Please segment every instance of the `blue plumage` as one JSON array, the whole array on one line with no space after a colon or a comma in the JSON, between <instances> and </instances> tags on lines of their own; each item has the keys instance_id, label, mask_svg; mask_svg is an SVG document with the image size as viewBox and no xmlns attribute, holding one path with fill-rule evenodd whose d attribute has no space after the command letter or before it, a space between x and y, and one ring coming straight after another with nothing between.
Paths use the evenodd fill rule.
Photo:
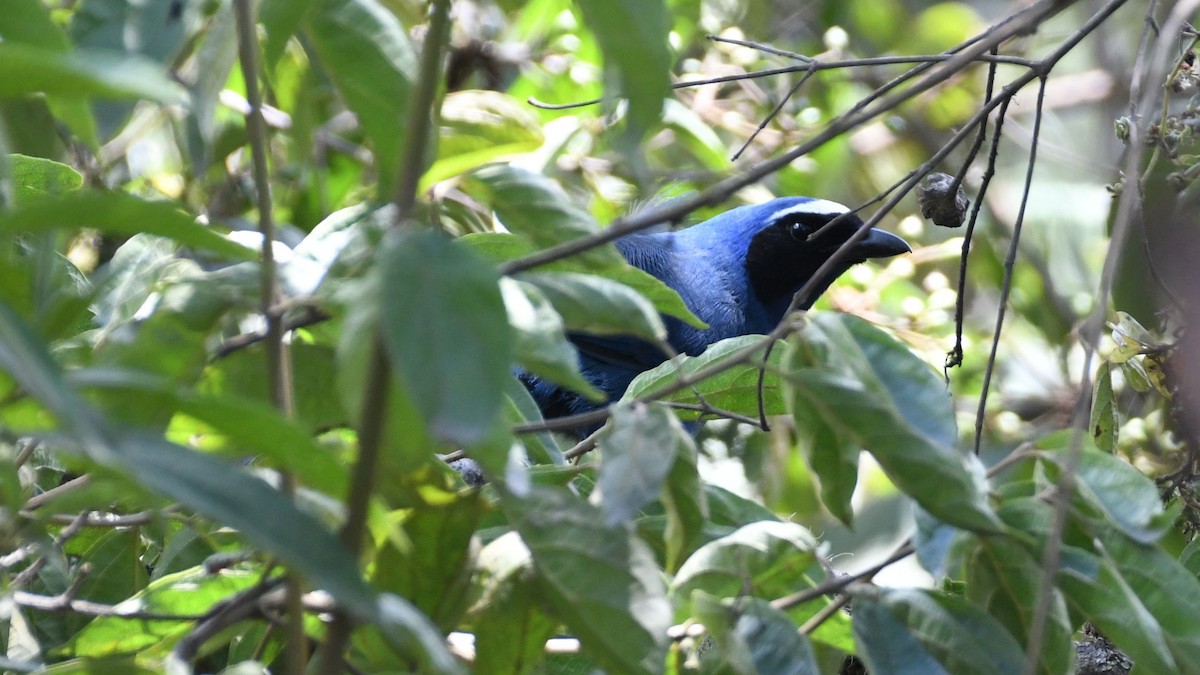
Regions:
<instances>
[{"instance_id":1,"label":"blue plumage","mask_svg":"<svg viewBox=\"0 0 1200 675\"><path fill-rule=\"evenodd\" d=\"M863 223L854 215L846 216L828 232L810 243L807 237L849 209L837 203L805 197L790 197L730 210L700 224L680 231L630 235L616 241L617 247L631 264L654 276L678 292L691 311L709 326L701 331L672 317L664 317L670 346L678 352L696 356L718 340L736 336L769 332L781 321L796 292L816 273L818 269ZM634 338L572 334L583 374L612 400L619 398L637 374L661 364L668 357L655 346ZM893 256L910 250L905 241L877 228L856 244L831 272L820 279L803 310L848 268L867 259ZM523 380L547 419L592 410L596 404L553 384L524 373Z\"/></svg>"}]
</instances>

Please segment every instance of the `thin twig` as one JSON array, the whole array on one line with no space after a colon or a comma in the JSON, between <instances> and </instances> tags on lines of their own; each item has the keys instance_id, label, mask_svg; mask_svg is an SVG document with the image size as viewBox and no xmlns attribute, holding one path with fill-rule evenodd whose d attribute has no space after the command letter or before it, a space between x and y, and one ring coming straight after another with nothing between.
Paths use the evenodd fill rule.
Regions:
<instances>
[{"instance_id":1,"label":"thin twig","mask_svg":"<svg viewBox=\"0 0 1200 675\"><path fill-rule=\"evenodd\" d=\"M1043 108L1046 81L1043 77L1039 88L1033 126L1033 143L1031 144L1023 192L1018 213L1015 222L1008 252L1004 262L1004 274L991 347L984 374L976 416L974 447L974 454L978 455L981 450L982 432L991 380L994 372L1006 312L1025 213L1033 180Z\"/></svg>"},{"instance_id":2,"label":"thin twig","mask_svg":"<svg viewBox=\"0 0 1200 675\"><path fill-rule=\"evenodd\" d=\"M671 89L677 90L715 84L719 84L766 78L809 71L820 71L851 68L874 67L909 64L935 64L952 60L954 53L928 55L872 57L823 62L813 58L802 65L782 67L722 76L682 81L671 84ZM600 98L558 104L541 101L529 96L527 104L545 110L566 110L599 105L604 100ZM975 62L998 63L1029 67L1036 62L1021 57L981 54L975 57ZM806 58L801 55L793 55L797 57Z\"/></svg>"},{"instance_id":3,"label":"thin twig","mask_svg":"<svg viewBox=\"0 0 1200 675\"><path fill-rule=\"evenodd\" d=\"M405 129L408 138L394 196L395 212L393 228L408 222L416 202L418 183L424 167L428 134L443 68L443 54L449 32L449 0L432 0L430 21L422 51L419 75L409 105L409 119ZM354 466L350 491L347 497L347 517L341 532L342 544L355 556L361 548L366 530L367 513L380 461L390 386L391 370L381 337L377 330L373 340L371 364L364 393L362 417L358 432L359 454ZM337 611L322 649L317 671L322 675L336 675L343 670L343 658L353 627L353 619L346 611Z\"/></svg>"},{"instance_id":4,"label":"thin twig","mask_svg":"<svg viewBox=\"0 0 1200 675\"><path fill-rule=\"evenodd\" d=\"M580 253L657 224L677 221L699 208L722 202L735 192L779 170L824 144L942 83L949 74L962 70L995 46L1027 31L1063 8L1062 4L1054 0L1040 0L987 30L985 39L980 39L969 48L938 63L922 78L907 89L879 99L876 105L850 111L833 120L826 128L792 150L754 166L742 173L723 180L696 194L615 221L603 231L563 243L502 265L501 272L509 275L524 271ZM1037 76L1027 74L1018 80L1022 86Z\"/></svg>"},{"instance_id":5,"label":"thin twig","mask_svg":"<svg viewBox=\"0 0 1200 675\"><path fill-rule=\"evenodd\" d=\"M246 113L247 137L251 150L253 180L257 198L258 230L262 239L260 267L260 310L266 322L265 358L268 383L273 404L289 419L294 416L294 390L282 314L277 308L279 296L277 265L274 255L275 228L268 161L267 127L263 112L264 107L258 81L258 47L254 10L250 0L233 0L240 67L246 92ZM285 673L300 675L305 671L308 650L301 603L302 588L300 578L293 572L288 572L286 584L289 611L285 645L286 661ZM293 497L296 489L295 477L285 470L281 475L283 491Z\"/></svg>"}]
</instances>

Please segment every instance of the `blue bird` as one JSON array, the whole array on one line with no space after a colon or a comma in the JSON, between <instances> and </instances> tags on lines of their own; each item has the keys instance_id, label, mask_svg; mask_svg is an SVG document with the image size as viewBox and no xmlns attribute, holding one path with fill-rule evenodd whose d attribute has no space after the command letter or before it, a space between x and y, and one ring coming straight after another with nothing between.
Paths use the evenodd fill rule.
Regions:
<instances>
[{"instance_id":1,"label":"blue bird","mask_svg":"<svg viewBox=\"0 0 1200 675\"><path fill-rule=\"evenodd\" d=\"M678 353L697 355L717 341L736 336L770 333L782 319L796 292L815 274L820 266L864 224L856 215L847 215L829 231L810 242L809 236L849 209L835 202L807 197L787 197L756 205L735 208L694 226L679 231L629 235L614 242L629 263L654 276L679 293L687 307L709 326L706 330L692 327L673 317L664 317L669 345ZM636 338L571 334L570 338L578 349L581 372L612 401L621 397L635 376L664 362L669 357L656 346ZM801 309L805 309L847 269L868 259L890 257L912 250L902 238L873 228L818 283ZM546 419L592 411L598 405L575 393L524 372L520 375ZM581 437L596 427L576 430Z\"/></svg>"}]
</instances>

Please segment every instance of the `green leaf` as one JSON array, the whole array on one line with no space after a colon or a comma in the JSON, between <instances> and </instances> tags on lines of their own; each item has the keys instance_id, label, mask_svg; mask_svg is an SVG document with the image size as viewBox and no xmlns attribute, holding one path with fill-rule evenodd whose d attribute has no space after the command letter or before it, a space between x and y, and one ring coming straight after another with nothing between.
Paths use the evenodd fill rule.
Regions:
<instances>
[{"instance_id":1,"label":"green leaf","mask_svg":"<svg viewBox=\"0 0 1200 675\"><path fill-rule=\"evenodd\" d=\"M655 277L626 263L618 252L616 260L596 261L577 256L538 267L542 272L562 272L595 273L628 286L652 302L659 313L678 318L688 324L703 329L708 327L689 310L677 292ZM478 233L464 236L460 239L485 257L497 264L536 252L536 248L521 238L508 233Z\"/></svg>"},{"instance_id":2,"label":"green leaf","mask_svg":"<svg viewBox=\"0 0 1200 675\"><path fill-rule=\"evenodd\" d=\"M532 284L503 277L500 282L509 322L515 333L514 357L518 365L531 373L551 382L565 386L598 402L604 400L604 394L590 383L580 372L578 354L567 338L562 319L542 292Z\"/></svg>"},{"instance_id":3,"label":"green leaf","mask_svg":"<svg viewBox=\"0 0 1200 675\"><path fill-rule=\"evenodd\" d=\"M809 313L810 321L788 343L784 381L798 426L817 416L873 454L890 479L936 518L965 529L995 532L1001 527L987 500L985 472L976 457L957 448L954 411L943 383L928 366L892 337L852 315Z\"/></svg>"},{"instance_id":4,"label":"green leaf","mask_svg":"<svg viewBox=\"0 0 1200 675\"><path fill-rule=\"evenodd\" d=\"M540 587L553 612L581 639L586 651L612 672L657 674L662 671L666 650L666 631L671 621L671 609L665 595L661 572L645 544L626 526L607 527L599 510L564 490L536 487L520 498L505 490L501 501L512 524L530 550L541 582Z\"/></svg>"},{"instance_id":5,"label":"green leaf","mask_svg":"<svg viewBox=\"0 0 1200 675\"><path fill-rule=\"evenodd\" d=\"M855 593L853 604L853 619L856 638L860 645L860 654L871 673L967 673L985 675L1006 675L1023 672L1024 654L1020 646L1002 625L978 606L956 596L913 589L874 589L869 592Z\"/></svg>"},{"instance_id":6,"label":"green leaf","mask_svg":"<svg viewBox=\"0 0 1200 675\"><path fill-rule=\"evenodd\" d=\"M203 614L220 602L260 582L262 573L228 568L212 573L200 566L158 579L129 599L134 601L138 611L157 614L186 616ZM138 621L138 630L130 630L130 620L111 616L96 618L75 636L72 645L75 656L100 657L145 650L159 643L173 644L193 626L191 621L164 621L148 620Z\"/></svg>"},{"instance_id":7,"label":"green leaf","mask_svg":"<svg viewBox=\"0 0 1200 675\"><path fill-rule=\"evenodd\" d=\"M37 199L0 214L0 232L39 232L57 229L92 228L111 234L130 236L144 232L169 238L179 243L201 249L206 249L235 260L251 260L256 258L256 252L230 240L213 230L197 223L195 217L169 202L146 201L121 192L107 192L88 190L79 190L44 199Z\"/></svg>"},{"instance_id":8,"label":"green leaf","mask_svg":"<svg viewBox=\"0 0 1200 675\"><path fill-rule=\"evenodd\" d=\"M605 427L596 441L604 456L597 476L597 496L607 524L614 525L631 520L638 511L658 497L677 456L690 450L695 455L694 443L670 409L660 404L635 403L613 407L611 423Z\"/></svg>"},{"instance_id":9,"label":"green leaf","mask_svg":"<svg viewBox=\"0 0 1200 675\"><path fill-rule=\"evenodd\" d=\"M708 519L708 500L698 470L698 452L694 443L680 443L661 497L667 520L663 536L666 548L666 570L676 572L685 559L691 555L703 539L704 529Z\"/></svg>"},{"instance_id":10,"label":"green leaf","mask_svg":"<svg viewBox=\"0 0 1200 675\"><path fill-rule=\"evenodd\" d=\"M539 422L543 420L540 410L526 387L515 377L510 377L506 390L507 401L505 421L509 427L519 424ZM524 445L530 460L538 464L551 464L560 465L564 463L563 452L553 434L547 431L528 434L522 434L520 440Z\"/></svg>"},{"instance_id":11,"label":"green leaf","mask_svg":"<svg viewBox=\"0 0 1200 675\"><path fill-rule=\"evenodd\" d=\"M1167 636L1162 627L1150 613L1116 567L1110 562L1080 548L1064 546L1058 583L1069 604L1094 624L1097 629L1133 659L1140 671L1150 673L1175 673L1180 671L1167 643Z\"/></svg>"},{"instance_id":12,"label":"green leaf","mask_svg":"<svg viewBox=\"0 0 1200 675\"><path fill-rule=\"evenodd\" d=\"M1200 580L1179 562L1160 547L1142 544L1115 534L1104 538L1105 547L1121 575L1135 595L1162 627L1165 639L1183 673L1193 674L1200 673Z\"/></svg>"},{"instance_id":13,"label":"green leaf","mask_svg":"<svg viewBox=\"0 0 1200 675\"><path fill-rule=\"evenodd\" d=\"M495 269L468 249L433 230L407 231L387 239L379 255L383 277L380 327L394 373L408 393L409 400L422 413L431 432L447 441L469 446L481 440L498 420L509 371L512 337Z\"/></svg>"},{"instance_id":14,"label":"green leaf","mask_svg":"<svg viewBox=\"0 0 1200 675\"><path fill-rule=\"evenodd\" d=\"M309 434L267 403L230 394L214 397L179 390L167 380L127 370L91 368L71 371L68 381L77 387L142 393L157 397L169 408L204 422L236 443L239 454L254 453L269 459L271 465L295 472L303 484L337 497L344 495L348 481L347 469L331 452L314 441Z\"/></svg>"},{"instance_id":15,"label":"green leaf","mask_svg":"<svg viewBox=\"0 0 1200 675\"><path fill-rule=\"evenodd\" d=\"M663 102L669 92L670 83L668 75L672 60L667 41L670 24L666 3L662 0L576 0L583 11L587 27L592 30L604 53L608 96L623 96L629 100L629 140L636 143L656 125L661 117Z\"/></svg>"},{"instance_id":16,"label":"green leaf","mask_svg":"<svg viewBox=\"0 0 1200 675\"><path fill-rule=\"evenodd\" d=\"M408 137L401 131L407 123L411 92L417 69L417 54L403 25L385 5L375 0L317 0L306 16L306 32L322 63L348 106L356 115L364 133L372 142L379 179L379 194L384 199L392 194Z\"/></svg>"},{"instance_id":17,"label":"green leaf","mask_svg":"<svg viewBox=\"0 0 1200 675\"><path fill-rule=\"evenodd\" d=\"M263 44L263 62L269 70L274 68L283 53L288 41L300 26L310 8L315 4L316 0L263 0L258 15L258 19L266 34Z\"/></svg>"},{"instance_id":18,"label":"green leaf","mask_svg":"<svg viewBox=\"0 0 1200 675\"><path fill-rule=\"evenodd\" d=\"M528 170L507 164L494 164L474 171L463 188L491 207L506 229L532 242L536 248L544 248L599 232L599 225L588 211L576 205L555 181ZM581 255L592 264L607 265L619 265L623 259L613 246L607 245Z\"/></svg>"},{"instance_id":19,"label":"green leaf","mask_svg":"<svg viewBox=\"0 0 1200 675\"><path fill-rule=\"evenodd\" d=\"M816 675L822 671L817 666L812 645L807 636L799 632L795 623L788 615L776 609L766 599L750 598L724 599L720 602L703 598L694 603L698 609L696 617L704 626L716 644L716 650L703 652L703 663L707 669L719 661L723 667L718 672L730 672L749 675L765 674Z\"/></svg>"},{"instance_id":20,"label":"green leaf","mask_svg":"<svg viewBox=\"0 0 1200 675\"><path fill-rule=\"evenodd\" d=\"M521 279L538 288L546 297L562 317L567 328L572 331L600 335L630 335L654 342L666 340L667 332L659 314L647 299L627 286L600 276L567 272L553 273L541 272L522 275Z\"/></svg>"},{"instance_id":21,"label":"green leaf","mask_svg":"<svg viewBox=\"0 0 1200 675\"><path fill-rule=\"evenodd\" d=\"M672 581L670 590L677 603L697 589L718 597L739 597L744 595L772 599L812 585L806 576L816 562L817 541L807 529L797 523L772 521L756 521L748 524L728 535L707 543L695 551L681 566Z\"/></svg>"},{"instance_id":22,"label":"green leaf","mask_svg":"<svg viewBox=\"0 0 1200 675\"><path fill-rule=\"evenodd\" d=\"M438 147L438 158L422 178L418 190L424 192L440 181L467 173L472 170L508 156L533 152L545 142L540 122L525 103L500 92L479 90L468 90L447 93L440 111L440 131ZM489 167L480 172L517 172L521 170L508 166L496 165L503 168Z\"/></svg>"},{"instance_id":23,"label":"green leaf","mask_svg":"<svg viewBox=\"0 0 1200 675\"><path fill-rule=\"evenodd\" d=\"M1151 543L1160 539L1173 524L1174 516L1164 508L1154 481L1120 458L1098 451L1085 438L1077 473L1077 486L1078 498L1097 510L1106 520L1139 543ZM1040 440L1037 447L1055 451L1048 457L1061 468L1066 461L1066 453L1069 449L1070 432L1062 432Z\"/></svg>"},{"instance_id":24,"label":"green leaf","mask_svg":"<svg viewBox=\"0 0 1200 675\"><path fill-rule=\"evenodd\" d=\"M0 36L5 40L46 48L65 54L70 52L72 48L68 35L53 21L48 7L40 0L9 0L5 5L5 11L0 14ZM95 152L98 148L96 125L86 101L73 94L50 97L49 103L56 117L64 122Z\"/></svg>"},{"instance_id":25,"label":"green leaf","mask_svg":"<svg viewBox=\"0 0 1200 675\"><path fill-rule=\"evenodd\" d=\"M831 514L848 527L853 527L853 508L851 502L858 480L860 446L854 437L837 424L829 424L815 409L798 405L795 410L797 445L806 458L816 477L820 491L821 502Z\"/></svg>"},{"instance_id":26,"label":"green leaf","mask_svg":"<svg viewBox=\"0 0 1200 675\"><path fill-rule=\"evenodd\" d=\"M144 99L165 104L186 104L188 100L184 89L170 79L158 64L138 56L92 50L78 50L70 54L54 49L0 40L0 61L6 65L0 72L0 97L16 97L36 93L60 96L93 96L118 99Z\"/></svg>"},{"instance_id":27,"label":"green leaf","mask_svg":"<svg viewBox=\"0 0 1200 675\"><path fill-rule=\"evenodd\" d=\"M1098 369L1095 378L1089 429L1097 448L1104 452L1111 454L1115 452L1119 425L1119 419L1114 403L1114 397L1110 362L1104 361Z\"/></svg>"},{"instance_id":28,"label":"green leaf","mask_svg":"<svg viewBox=\"0 0 1200 675\"><path fill-rule=\"evenodd\" d=\"M15 201L18 206L43 197L51 197L77 189L82 185L83 177L71 167L51 160L11 153L8 157L15 193Z\"/></svg>"},{"instance_id":29,"label":"green leaf","mask_svg":"<svg viewBox=\"0 0 1200 675\"><path fill-rule=\"evenodd\" d=\"M276 555L332 594L359 616L375 616L376 600L363 580L352 557L325 526L261 480L224 461L184 449L158 437L108 426L66 383L49 356L8 308L0 303L0 367L9 372L31 396L37 399L55 416L74 447L96 463L130 477L146 489L179 502L222 523L240 530L247 540Z\"/></svg>"},{"instance_id":30,"label":"green leaf","mask_svg":"<svg viewBox=\"0 0 1200 675\"><path fill-rule=\"evenodd\" d=\"M1033 612L1040 589L1041 565L1024 547L1010 539L995 537L980 537L966 566L967 576L966 586L967 598L983 607L1023 644L1027 642L1029 630L1034 620ZM1073 630L1063 594L1056 588L1043 635L1043 645L1038 657L1038 672L1047 675L1062 675L1074 672L1075 650L1072 638Z\"/></svg>"},{"instance_id":31,"label":"green leaf","mask_svg":"<svg viewBox=\"0 0 1200 675\"><path fill-rule=\"evenodd\" d=\"M697 393L709 404L717 408L754 416L758 414L760 354L745 363L729 368L661 399L666 402L694 404L700 403ZM674 385L682 378L690 379L702 371L713 368L734 358L745 348L758 344L765 346L764 337L751 335L729 338L710 345L702 354L693 357L684 355L661 364L635 378L623 396L623 400L655 398L657 393ZM785 412L778 377L769 371L763 383L762 392L766 414L771 415ZM778 365L782 358L782 350L777 349L772 352L769 368ZM694 419L700 415L699 411L681 410L677 412L683 419Z\"/></svg>"},{"instance_id":32,"label":"green leaf","mask_svg":"<svg viewBox=\"0 0 1200 675\"><path fill-rule=\"evenodd\" d=\"M374 573L372 580L376 587L406 598L443 630L448 632L457 625L467 607L474 569L472 545L481 512L481 500L478 492L464 494L444 504L422 506L403 513L402 529L403 537L393 536L384 539L374 559Z\"/></svg>"},{"instance_id":33,"label":"green leaf","mask_svg":"<svg viewBox=\"0 0 1200 675\"><path fill-rule=\"evenodd\" d=\"M473 610L477 653L475 673L511 673L515 675L530 673L541 660L545 651L545 642L558 630L558 624L539 609L532 558L529 551L515 532L509 532L484 547L479 556L478 565L480 577L481 597Z\"/></svg>"}]
</instances>

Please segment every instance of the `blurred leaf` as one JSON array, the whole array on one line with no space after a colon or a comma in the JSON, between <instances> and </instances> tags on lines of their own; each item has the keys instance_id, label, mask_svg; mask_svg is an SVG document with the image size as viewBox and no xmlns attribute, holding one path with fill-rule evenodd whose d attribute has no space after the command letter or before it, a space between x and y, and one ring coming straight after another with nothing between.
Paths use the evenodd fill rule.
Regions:
<instances>
[{"instance_id":1,"label":"blurred leaf","mask_svg":"<svg viewBox=\"0 0 1200 675\"><path fill-rule=\"evenodd\" d=\"M712 407L757 417L758 409L761 356L756 356L742 365L734 366L663 398L662 401L696 404L700 402L696 392ZM749 335L724 339L713 344L697 357L683 355L642 373L632 381L622 400L644 399L676 384L682 378L691 379L701 372L727 362L747 347L765 342L762 336ZM765 413L771 416L785 411L777 377L769 370L762 389ZM778 366L783 357L783 350L777 349L772 352L769 367ZM685 419L693 419L700 416L700 411L679 410L678 414Z\"/></svg>"},{"instance_id":2,"label":"blurred leaf","mask_svg":"<svg viewBox=\"0 0 1200 675\"><path fill-rule=\"evenodd\" d=\"M263 0L258 13L258 20L265 32L263 43L263 61L268 71L273 70L276 64L283 53L288 41L299 28L307 13L317 0Z\"/></svg>"},{"instance_id":3,"label":"blurred leaf","mask_svg":"<svg viewBox=\"0 0 1200 675\"><path fill-rule=\"evenodd\" d=\"M468 445L480 441L498 419L509 367L512 337L495 269L476 254L436 231L406 231L387 240L380 254L383 277L380 329L391 357L391 367L408 394L410 402L420 410L433 434L447 441Z\"/></svg>"},{"instance_id":4,"label":"blurred leaf","mask_svg":"<svg viewBox=\"0 0 1200 675\"><path fill-rule=\"evenodd\" d=\"M484 547L479 557L482 593L473 613L476 638L476 673L509 673L519 675L531 672L542 661L546 640L553 636L558 627L558 623L544 614L539 607L532 560L529 551L515 532L509 532Z\"/></svg>"},{"instance_id":5,"label":"blurred leaf","mask_svg":"<svg viewBox=\"0 0 1200 675\"><path fill-rule=\"evenodd\" d=\"M306 14L306 32L318 54L320 62L328 72L349 108L354 112L365 134L372 141L378 178L378 196L386 200L391 195L407 141L406 133L397 133L408 121L409 100L417 69L417 54L404 27L388 8L376 0L314 0L313 6Z\"/></svg>"},{"instance_id":6,"label":"blurred leaf","mask_svg":"<svg viewBox=\"0 0 1200 675\"><path fill-rule=\"evenodd\" d=\"M0 35L3 39L49 49L66 54L71 51L72 46L65 32L53 21L49 10L41 0L9 0L5 5L5 11L0 14ZM75 95L50 96L49 103L57 118L64 122L94 151L98 149L96 125L86 101Z\"/></svg>"},{"instance_id":7,"label":"blurred leaf","mask_svg":"<svg viewBox=\"0 0 1200 675\"><path fill-rule=\"evenodd\" d=\"M1142 603L1135 592L1111 563L1077 547L1064 546L1058 583L1069 604L1094 624L1097 629L1130 657L1143 672L1180 672L1167 644L1167 637L1159 624Z\"/></svg>"},{"instance_id":8,"label":"blurred leaf","mask_svg":"<svg viewBox=\"0 0 1200 675\"><path fill-rule=\"evenodd\" d=\"M796 523L772 521L760 521L747 524L730 534L701 546L681 565L672 582L670 590L677 602L690 596L695 589L719 597L739 597L744 595L772 599L812 585L812 581L804 577L816 561L817 541L807 529Z\"/></svg>"},{"instance_id":9,"label":"blurred leaf","mask_svg":"<svg viewBox=\"0 0 1200 675\"><path fill-rule=\"evenodd\" d=\"M83 183L83 176L69 166L50 160L11 153L8 157L14 188L15 205L24 205L43 197L53 197L62 193L78 189Z\"/></svg>"},{"instance_id":10,"label":"blurred leaf","mask_svg":"<svg viewBox=\"0 0 1200 675\"><path fill-rule=\"evenodd\" d=\"M694 455L694 443L672 412L664 405L635 403L613 407L611 424L605 426L596 441L604 456L598 472L596 490L593 494L605 516L605 523L611 526L630 521L638 511L658 497L677 457L691 448Z\"/></svg>"},{"instance_id":11,"label":"blurred leaf","mask_svg":"<svg viewBox=\"0 0 1200 675\"><path fill-rule=\"evenodd\" d=\"M1095 385L1093 393L1090 421L1090 427L1093 439L1098 449L1106 453L1113 454L1116 448L1119 420L1115 406L1110 362L1106 361L1100 364L1095 377Z\"/></svg>"},{"instance_id":12,"label":"blurred leaf","mask_svg":"<svg viewBox=\"0 0 1200 675\"><path fill-rule=\"evenodd\" d=\"M629 335L655 342L666 340L667 332L659 314L648 300L629 287L604 277L568 272L535 272L522 275L521 279L539 289L559 313L570 331L598 335Z\"/></svg>"},{"instance_id":13,"label":"blurred leaf","mask_svg":"<svg viewBox=\"0 0 1200 675\"><path fill-rule=\"evenodd\" d=\"M339 496L345 494L348 477L347 468L327 449L320 446L303 430L272 406L262 401L250 400L227 393L219 397L199 395L186 391L179 391L166 380L131 371L92 368L71 371L67 382L84 389L92 388L149 394L161 399L164 406L204 422L236 443L239 455L250 452L266 456L272 466L295 472L304 484L330 495Z\"/></svg>"},{"instance_id":14,"label":"blurred leaf","mask_svg":"<svg viewBox=\"0 0 1200 675\"><path fill-rule=\"evenodd\" d=\"M525 104L499 92L473 90L447 93L441 108L438 158L421 179L418 189L421 193L428 190L437 182L461 175L507 156L532 152L538 149L544 141L542 130L538 119ZM496 173L518 173L522 171L511 166L495 165L481 170L473 175L493 173L492 177L480 179L486 184L491 179L501 179ZM504 191L518 186L496 186L496 191Z\"/></svg>"},{"instance_id":15,"label":"blurred leaf","mask_svg":"<svg viewBox=\"0 0 1200 675\"><path fill-rule=\"evenodd\" d=\"M966 590L968 599L979 604L1006 627L1022 644L1026 643L1033 620L1033 612L1040 589L1042 564L1017 542L1000 537L980 537L966 566ZM1063 594L1055 589L1043 636L1043 646L1038 656L1038 672L1047 675L1061 675L1074 673L1075 649L1072 639L1073 631Z\"/></svg>"},{"instance_id":16,"label":"blurred leaf","mask_svg":"<svg viewBox=\"0 0 1200 675\"><path fill-rule=\"evenodd\" d=\"M515 377L510 377L506 389L506 398L509 404L506 409L506 423L510 426L518 424L542 421L542 416L536 403L526 387ZM528 434L522 434L520 438L528 453L530 460L537 464L560 464L564 462L562 451L553 434L547 431Z\"/></svg>"},{"instance_id":17,"label":"blurred leaf","mask_svg":"<svg viewBox=\"0 0 1200 675\"><path fill-rule=\"evenodd\" d=\"M311 434L348 425L349 419L338 398L329 394L335 390L337 376L334 349L324 345L293 342L289 348L292 369L294 417L295 422ZM207 364L203 376L198 385L202 393L221 398L229 396L235 399L253 399L265 403L271 401L264 346L259 345L229 354Z\"/></svg>"},{"instance_id":18,"label":"blurred leaf","mask_svg":"<svg viewBox=\"0 0 1200 675\"><path fill-rule=\"evenodd\" d=\"M669 17L664 0L577 0L583 12L586 25L595 35L604 53L608 98L623 97L629 101L629 142L636 143L658 123L662 114L663 100L668 96L670 81L668 75L673 60L666 40L670 29Z\"/></svg>"},{"instance_id":19,"label":"blurred leaf","mask_svg":"<svg viewBox=\"0 0 1200 675\"><path fill-rule=\"evenodd\" d=\"M1171 527L1174 517L1164 509L1158 490L1153 481L1120 458L1095 450L1085 439L1077 472L1077 487L1079 498L1096 509L1106 520L1139 543L1151 543L1158 540ZM1071 437L1070 432L1062 432L1040 440L1037 447L1057 451L1048 456L1061 467L1065 463Z\"/></svg>"},{"instance_id":20,"label":"blurred leaf","mask_svg":"<svg viewBox=\"0 0 1200 675\"><path fill-rule=\"evenodd\" d=\"M959 529L941 522L917 506L914 515L916 522L916 530L913 534L913 543L916 555L922 567L930 573L937 583L949 576L957 576L956 571L950 567L950 549L962 533Z\"/></svg>"},{"instance_id":21,"label":"blurred leaf","mask_svg":"<svg viewBox=\"0 0 1200 675\"><path fill-rule=\"evenodd\" d=\"M256 258L256 252L241 245L196 222L195 217L179 209L173 202L146 201L125 193L79 190L23 204L0 215L0 232L38 232L56 229L93 228L110 234L130 236L142 232L168 237L181 244L209 250L235 260L251 260Z\"/></svg>"},{"instance_id":22,"label":"blurred leaf","mask_svg":"<svg viewBox=\"0 0 1200 675\"><path fill-rule=\"evenodd\" d=\"M79 50L71 53L7 41L0 41L0 59L6 66L0 70L0 97L14 97L38 92L59 96L92 96L121 99L145 99L166 104L187 104L187 96L182 87L170 79L157 64L137 56L105 52Z\"/></svg>"},{"instance_id":23,"label":"blurred leaf","mask_svg":"<svg viewBox=\"0 0 1200 675\"><path fill-rule=\"evenodd\" d=\"M1106 548L1121 575L1139 600L1161 625L1166 640L1182 673L1200 673L1200 580L1179 562L1160 547L1136 543L1118 535L1104 537Z\"/></svg>"},{"instance_id":24,"label":"blurred leaf","mask_svg":"<svg viewBox=\"0 0 1200 675\"><path fill-rule=\"evenodd\" d=\"M185 449L153 436L110 427L68 387L50 358L6 307L0 304L0 366L13 375L26 391L49 409L78 450L95 462L128 476L147 489L177 501L243 533L248 540L278 556L321 587L325 588L359 616L372 616L377 612L373 594L361 577L354 561L329 530L312 516L296 508L292 501L260 480L228 463Z\"/></svg>"},{"instance_id":25,"label":"blurred leaf","mask_svg":"<svg viewBox=\"0 0 1200 675\"><path fill-rule=\"evenodd\" d=\"M853 615L855 634L860 646L860 655L870 672L896 674L936 673L1008 675L1024 671L1024 651L1003 626L981 608L959 597L913 589L872 589L870 593L864 592L854 594Z\"/></svg>"},{"instance_id":26,"label":"blurred leaf","mask_svg":"<svg viewBox=\"0 0 1200 675\"><path fill-rule=\"evenodd\" d=\"M666 631L671 621L671 610L663 588L662 574L644 543L626 526L607 527L599 510L564 490L536 487L520 498L505 491L501 500L512 524L530 550L541 581L539 587L553 610L582 641L586 652L613 671L624 673L660 673L666 656Z\"/></svg>"},{"instance_id":27,"label":"blurred leaf","mask_svg":"<svg viewBox=\"0 0 1200 675\"><path fill-rule=\"evenodd\" d=\"M722 666L721 671L748 675L771 674L802 675L816 675L821 672L816 663L812 645L807 636L799 632L793 620L761 598L746 597L719 603L701 598L695 603L699 610L696 617L705 627L716 643L716 649L703 655L705 667L711 667L719 659Z\"/></svg>"},{"instance_id":28,"label":"blurred leaf","mask_svg":"<svg viewBox=\"0 0 1200 675\"><path fill-rule=\"evenodd\" d=\"M958 450L953 407L942 382L929 367L895 339L853 315L810 313L807 325L788 342L784 381L800 427L815 416L836 427L843 438L855 440L875 457L891 480L934 516L950 524L972 530L997 531L1001 527L986 498L986 480L978 458Z\"/></svg>"},{"instance_id":29,"label":"blurred leaf","mask_svg":"<svg viewBox=\"0 0 1200 675\"><path fill-rule=\"evenodd\" d=\"M666 569L674 573L702 541L704 528L708 519L708 501L698 469L698 453L695 443L680 443L661 496L667 520L663 537L666 547Z\"/></svg>"},{"instance_id":30,"label":"blurred leaf","mask_svg":"<svg viewBox=\"0 0 1200 675\"><path fill-rule=\"evenodd\" d=\"M374 558L375 572L372 579L376 587L406 598L443 630L448 632L456 626L467 608L475 564L473 547L476 527L482 512L478 491L464 495L445 504L425 504L402 513L400 525L405 536L387 538Z\"/></svg>"},{"instance_id":31,"label":"blurred leaf","mask_svg":"<svg viewBox=\"0 0 1200 675\"><path fill-rule=\"evenodd\" d=\"M565 386L598 402L604 399L603 393L586 380L580 371L577 353L567 338L562 319L542 292L533 284L502 277L500 285L509 321L515 333L514 356L518 365L531 373L551 382Z\"/></svg>"},{"instance_id":32,"label":"blurred leaf","mask_svg":"<svg viewBox=\"0 0 1200 675\"><path fill-rule=\"evenodd\" d=\"M130 599L135 601L139 612L186 616L203 614L221 601L258 583L262 574L226 568L213 574L202 568L194 568L158 579ZM161 642L172 644L188 632L193 623L189 621L164 621L144 620L138 622L138 630L130 630L130 620L114 616L97 618L88 624L75 638L72 643L73 653L77 656L101 657L143 650Z\"/></svg>"}]
</instances>

